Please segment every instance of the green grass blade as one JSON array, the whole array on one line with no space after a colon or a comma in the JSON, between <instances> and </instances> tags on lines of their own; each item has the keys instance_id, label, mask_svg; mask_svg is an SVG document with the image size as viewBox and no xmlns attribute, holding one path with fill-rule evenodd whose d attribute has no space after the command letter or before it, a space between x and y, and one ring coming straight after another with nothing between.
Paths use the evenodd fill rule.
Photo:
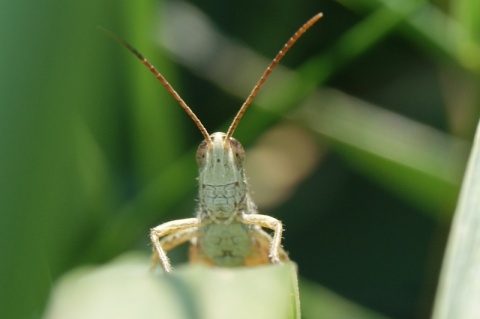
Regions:
<instances>
[{"instance_id":1,"label":"green grass blade","mask_svg":"<svg viewBox=\"0 0 480 319\"><path fill-rule=\"evenodd\" d=\"M452 1L452 7L456 15L457 20L427 1L404 1L367 0L363 1L340 0L341 3L356 11L364 13L370 11L376 14L393 19L402 18L404 23L398 25L398 30L418 46L433 56L450 59L464 68L477 74L480 70L477 57L480 51L478 40L478 1ZM416 6L416 12L410 12L410 16L405 16L403 9L409 5Z\"/></svg>"},{"instance_id":2,"label":"green grass blade","mask_svg":"<svg viewBox=\"0 0 480 319\"><path fill-rule=\"evenodd\" d=\"M288 116L318 134L330 139L334 148L345 155L345 159L353 166L384 186L412 202L435 214L434 217L444 222L449 221L457 199L459 184L466 160L469 145L465 141L402 116L334 90L323 89L318 91L310 100Z\"/></svg>"},{"instance_id":3,"label":"green grass blade","mask_svg":"<svg viewBox=\"0 0 480 319\"><path fill-rule=\"evenodd\" d=\"M52 280L74 260L79 249L79 232L87 228L92 216L77 162L76 125L83 120L79 115L86 107L102 113L105 109L105 101L109 98L105 95L103 76L105 52L95 26L108 20L107 6L100 2L83 3L59 1L18 3L2 1L0 5L0 67L2 74L0 81L0 200L2 208L0 215L0 253L2 262L0 266L0 306L2 318L34 318L43 308Z\"/></svg>"},{"instance_id":4,"label":"green grass blade","mask_svg":"<svg viewBox=\"0 0 480 319\"><path fill-rule=\"evenodd\" d=\"M110 41L112 45L114 54L122 57L123 63L117 67L123 68L127 71L122 80L126 83L128 104L129 126L132 142L132 154L137 182L141 185L148 183L168 165L176 159L184 141L183 130L179 129L178 125L184 118L183 112L159 82L137 58L123 48ZM175 82L176 74L174 64L165 58L160 49L153 46L154 31L158 29L156 25L157 11L152 9L164 5L160 2L155 4L151 1L139 3L135 2L122 1L123 16L122 23L124 28L119 35L124 38L136 48L178 89L179 87ZM106 43L109 38L105 38Z\"/></svg>"},{"instance_id":5,"label":"green grass blade","mask_svg":"<svg viewBox=\"0 0 480 319\"><path fill-rule=\"evenodd\" d=\"M455 215L442 270L439 288L436 300L433 319L457 318L476 318L480 312L479 298L480 294L480 260L479 256L480 238L480 127L479 125L464 179L459 201Z\"/></svg>"}]
</instances>

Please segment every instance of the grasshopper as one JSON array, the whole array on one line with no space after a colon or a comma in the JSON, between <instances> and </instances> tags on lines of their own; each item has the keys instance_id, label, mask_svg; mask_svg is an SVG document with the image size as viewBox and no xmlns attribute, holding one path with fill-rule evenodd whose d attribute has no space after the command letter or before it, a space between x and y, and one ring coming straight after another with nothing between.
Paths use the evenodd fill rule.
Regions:
<instances>
[{"instance_id":1,"label":"grasshopper","mask_svg":"<svg viewBox=\"0 0 480 319\"><path fill-rule=\"evenodd\" d=\"M153 246L152 269L159 262L165 273L171 273L172 267L166 252L190 240L190 261L224 267L252 266L289 261L289 257L281 245L283 226L279 220L267 215L258 214L255 205L250 197L243 165L245 153L241 143L232 137L235 130L243 115L272 71L295 42L314 24L322 17L323 13L318 13L297 30L278 53L256 84L235 117L226 134L221 132L209 134L199 119L159 71L131 45L121 38L107 31L113 38L137 57L155 76L192 119L204 137L197 150L196 158L199 169L199 206L197 210L196 217L170 221L150 229L150 238ZM273 237L262 229L263 228L273 231Z\"/></svg>"}]
</instances>

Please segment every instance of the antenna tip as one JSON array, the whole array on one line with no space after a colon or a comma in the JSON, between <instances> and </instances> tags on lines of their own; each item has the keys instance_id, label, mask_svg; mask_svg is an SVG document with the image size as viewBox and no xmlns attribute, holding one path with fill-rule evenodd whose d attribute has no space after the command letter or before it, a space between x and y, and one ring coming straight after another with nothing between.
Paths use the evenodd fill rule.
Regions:
<instances>
[{"instance_id":1,"label":"antenna tip","mask_svg":"<svg viewBox=\"0 0 480 319\"><path fill-rule=\"evenodd\" d=\"M321 12L317 13L312 19L314 21L316 21L322 18L323 17L323 13Z\"/></svg>"}]
</instances>

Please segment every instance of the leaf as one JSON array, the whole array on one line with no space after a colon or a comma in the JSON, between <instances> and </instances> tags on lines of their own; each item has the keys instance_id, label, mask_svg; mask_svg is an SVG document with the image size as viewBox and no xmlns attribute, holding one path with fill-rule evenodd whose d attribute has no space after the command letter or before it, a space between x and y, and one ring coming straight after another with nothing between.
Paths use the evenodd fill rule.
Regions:
<instances>
[{"instance_id":1,"label":"leaf","mask_svg":"<svg viewBox=\"0 0 480 319\"><path fill-rule=\"evenodd\" d=\"M55 286L44 319L73 318L114 318L118 319L129 318L167 318L171 319L200 318L216 319L255 318L263 319L300 318L300 314L296 267L293 263L249 268L216 268L194 265L190 265L177 267L172 275L153 274L148 271L148 258L129 255L122 257L110 264L101 267L85 268L74 271L67 275Z\"/></svg>"},{"instance_id":2,"label":"leaf","mask_svg":"<svg viewBox=\"0 0 480 319\"><path fill-rule=\"evenodd\" d=\"M479 125L464 179L459 201L455 215L442 270L439 288L436 300L433 319L449 318L478 318L480 311L480 303L478 302L480 295L480 256L479 251L480 241L480 127Z\"/></svg>"}]
</instances>

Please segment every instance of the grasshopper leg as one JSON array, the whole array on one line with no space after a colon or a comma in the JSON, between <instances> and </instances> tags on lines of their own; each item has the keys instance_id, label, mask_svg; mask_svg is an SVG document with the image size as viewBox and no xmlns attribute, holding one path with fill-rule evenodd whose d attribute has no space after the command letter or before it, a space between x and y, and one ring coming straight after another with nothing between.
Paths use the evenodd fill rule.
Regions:
<instances>
[{"instance_id":1,"label":"grasshopper leg","mask_svg":"<svg viewBox=\"0 0 480 319\"><path fill-rule=\"evenodd\" d=\"M195 235L196 228L202 224L198 218L189 218L185 219L170 221L152 228L150 233L150 237L154 250L154 254L158 256L152 258L152 267L157 259L165 272L169 274L172 270L169 259L166 254L166 251L186 241ZM171 234L173 234L161 241L160 238L164 237ZM176 237L174 233L179 233Z\"/></svg>"},{"instance_id":2,"label":"grasshopper leg","mask_svg":"<svg viewBox=\"0 0 480 319\"><path fill-rule=\"evenodd\" d=\"M272 263L280 263L281 259L280 260L281 241L283 229L282 222L272 217L267 215L255 214L243 214L239 216L239 221L240 221L246 224L255 225L266 228L270 229L274 232L273 235L272 241L271 239L269 256Z\"/></svg>"}]
</instances>

